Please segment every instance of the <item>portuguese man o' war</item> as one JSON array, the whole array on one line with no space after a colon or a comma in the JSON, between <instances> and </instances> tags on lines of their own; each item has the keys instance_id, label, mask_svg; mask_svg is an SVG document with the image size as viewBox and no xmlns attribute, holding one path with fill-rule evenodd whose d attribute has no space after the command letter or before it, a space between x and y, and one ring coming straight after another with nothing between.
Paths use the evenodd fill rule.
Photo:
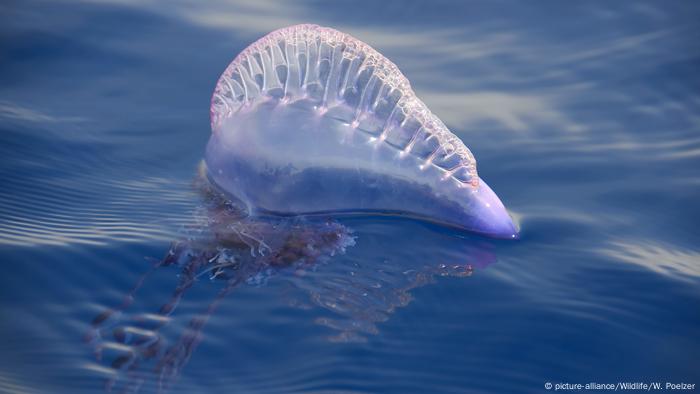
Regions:
<instances>
[{"instance_id":1,"label":"portuguese man o' war","mask_svg":"<svg viewBox=\"0 0 700 394\"><path fill-rule=\"evenodd\" d=\"M288 304L299 308L320 307L315 322L336 333L327 339L335 341L360 341L379 332L378 325L411 301L411 290L431 282L437 276L470 276L474 267L480 268L495 262L491 241L467 234L435 231L421 223L393 227L390 222L397 218L349 219L341 224L335 215L365 213L411 216L499 238L517 238L517 232L501 201L477 175L475 160L464 144L417 98L396 66L365 44L334 30L306 24L275 31L244 50L221 76L212 99L211 116L213 132L195 186L203 200L181 238L139 278L120 304L101 312L91 322L86 339L93 347L98 370L107 374L106 390L136 392L143 386L160 391L173 384L202 340L205 327L225 298L242 285L263 286L269 279L293 288L288 294L301 293ZM153 299L139 300L138 294L162 269L179 271L176 287L160 306L153 310ZM219 286L218 294L197 312L177 310L188 291L207 279ZM348 226L354 220L365 228L365 245L356 242L361 236ZM431 241L430 248L409 248L418 239ZM384 254L374 254L379 246L392 245Z\"/></svg>"},{"instance_id":2,"label":"portuguese man o' war","mask_svg":"<svg viewBox=\"0 0 700 394\"><path fill-rule=\"evenodd\" d=\"M256 41L237 56L220 77L212 97L211 110L212 133L205 156L208 178L221 189L245 203L250 213L269 213L283 215L342 214L371 213L404 215L432 221L497 238L518 238L518 232L501 201L477 173L475 159L467 147L417 98L408 81L394 64L368 45L334 29L305 24L277 30Z\"/></svg>"}]
</instances>

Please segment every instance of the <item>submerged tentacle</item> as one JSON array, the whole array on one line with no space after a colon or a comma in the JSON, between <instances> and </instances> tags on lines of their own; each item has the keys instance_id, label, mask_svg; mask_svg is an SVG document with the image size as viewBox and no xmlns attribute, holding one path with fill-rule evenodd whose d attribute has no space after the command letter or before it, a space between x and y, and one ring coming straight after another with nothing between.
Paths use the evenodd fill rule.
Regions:
<instances>
[{"instance_id":1,"label":"submerged tentacle","mask_svg":"<svg viewBox=\"0 0 700 394\"><path fill-rule=\"evenodd\" d=\"M196 185L204 200L202 208L195 213L195 223L184 228L185 236L181 240L174 242L163 258L152 262L150 269L138 279L118 306L100 314L95 318L85 339L92 345L96 360L109 365L114 372L106 378L105 386L108 391L136 392L143 383L148 369L154 369L162 389L166 388L188 361L201 339L201 332L223 298L242 283L250 282L252 277L256 283L282 269L315 264L353 244L354 240L346 227L334 222L307 221L300 218L255 218L242 216L239 206L217 191L203 178L198 178ZM180 300L204 277L223 281L225 285L214 300L190 321L176 340L171 343L166 326L179 318L177 311ZM153 313L139 313L134 304L137 293L157 270L166 267L179 269L178 280L169 298Z\"/></svg>"}]
</instances>

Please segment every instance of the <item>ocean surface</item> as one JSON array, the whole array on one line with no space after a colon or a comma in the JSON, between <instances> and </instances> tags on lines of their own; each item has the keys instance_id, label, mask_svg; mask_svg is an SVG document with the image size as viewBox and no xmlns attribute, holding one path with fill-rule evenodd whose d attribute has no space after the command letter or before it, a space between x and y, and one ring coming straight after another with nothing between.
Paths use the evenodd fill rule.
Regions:
<instances>
[{"instance_id":1,"label":"ocean surface","mask_svg":"<svg viewBox=\"0 0 700 394\"><path fill-rule=\"evenodd\" d=\"M172 392L177 393L547 393L546 384L644 382L700 384L700 5L696 2L504 2L302 1L32 1L2 1L0 12L0 393ZM381 217L335 219L323 225L300 220L289 223L245 222L224 237L250 238L234 250L254 265L291 239L318 252L302 262L249 271L241 281L220 280L220 272L193 263L224 258L219 244L197 241L217 232L210 222L233 220L225 202L211 200L196 175L209 135L209 100L219 74L242 49L271 30L301 22L331 26L367 42L398 65L420 97L475 153L481 175L499 195L522 231L519 241L495 241L408 219ZM332 231L337 238L319 237L322 231Z\"/></svg>"}]
</instances>

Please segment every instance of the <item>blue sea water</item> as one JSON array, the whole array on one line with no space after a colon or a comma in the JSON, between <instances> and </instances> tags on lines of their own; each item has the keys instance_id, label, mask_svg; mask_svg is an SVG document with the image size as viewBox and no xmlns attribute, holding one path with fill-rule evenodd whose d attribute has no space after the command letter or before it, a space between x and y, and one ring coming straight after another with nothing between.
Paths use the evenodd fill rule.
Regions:
<instances>
[{"instance_id":1,"label":"blue sea water","mask_svg":"<svg viewBox=\"0 0 700 394\"><path fill-rule=\"evenodd\" d=\"M251 1L31 1L0 3L0 392L27 393L158 392L189 393L492 393L546 392L545 383L667 382L700 385L700 80L700 8L696 2L545 2ZM219 75L238 52L265 33L284 26L309 22L337 28L367 42L397 64L420 97L471 148L478 160L480 174L495 189L521 227L521 239L515 242L490 240L407 219L379 217L339 219L352 238L345 249L305 267L258 273L221 295L226 283L202 274L184 293L177 288L185 269L174 265L153 268L176 241L201 228L203 197L194 184L209 134L209 97ZM195 324L211 311L196 340L182 343ZM176 365L165 380L158 364L169 354ZM148 356L144 338L157 338L161 352ZM169 316L158 313L175 298L180 302ZM122 312L103 322L97 317L109 310Z\"/></svg>"}]
</instances>

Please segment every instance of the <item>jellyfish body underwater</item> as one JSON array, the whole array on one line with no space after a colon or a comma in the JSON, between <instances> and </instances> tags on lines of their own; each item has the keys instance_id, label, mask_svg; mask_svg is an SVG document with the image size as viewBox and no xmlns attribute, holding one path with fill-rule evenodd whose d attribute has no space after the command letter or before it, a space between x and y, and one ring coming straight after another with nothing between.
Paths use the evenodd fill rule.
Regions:
<instances>
[{"instance_id":1,"label":"jellyfish body underwater","mask_svg":"<svg viewBox=\"0 0 700 394\"><path fill-rule=\"evenodd\" d=\"M368 45L334 29L305 24L276 30L255 42L239 54L221 75L213 93L210 112L212 133L206 149L205 161L209 179L224 192L242 201L251 213L286 215L342 214L383 214L408 216L439 223L496 238L518 239L518 231L502 202L477 173L475 159L467 147L417 98L408 81L394 64Z\"/></svg>"},{"instance_id":2,"label":"jellyfish body underwater","mask_svg":"<svg viewBox=\"0 0 700 394\"><path fill-rule=\"evenodd\" d=\"M384 218L385 222L365 218L365 225L392 229L388 231L379 230L367 240L379 244L389 244L412 255L410 260L400 253L388 258L372 257L360 259L347 255L347 251L358 247L358 236L353 229L330 218L252 216L240 205L212 185L201 170L193 185L201 199L201 204L193 213L192 222L183 228L181 238L174 241L161 259L151 259L152 266L138 278L118 304L105 309L93 318L84 339L90 345L96 364L92 369L104 375L104 386L107 392L163 392L172 387L204 338L207 324L225 299L239 287L261 287L273 280L277 289L284 291L288 306L306 310L317 307L315 323L328 329L328 340L334 342L365 342L368 335L379 335L379 324L387 320L398 308L407 306L412 301L411 290L430 284L438 277L471 277L474 268L483 268L497 261L491 240L438 231L434 226L392 226L393 218ZM218 289L210 302L199 305L190 301L183 312L179 307L190 292L201 293L212 287ZM172 275L158 275L173 270L179 272L169 296L153 290L172 280ZM433 247L412 250L410 234L421 239L430 238Z\"/></svg>"}]
</instances>

